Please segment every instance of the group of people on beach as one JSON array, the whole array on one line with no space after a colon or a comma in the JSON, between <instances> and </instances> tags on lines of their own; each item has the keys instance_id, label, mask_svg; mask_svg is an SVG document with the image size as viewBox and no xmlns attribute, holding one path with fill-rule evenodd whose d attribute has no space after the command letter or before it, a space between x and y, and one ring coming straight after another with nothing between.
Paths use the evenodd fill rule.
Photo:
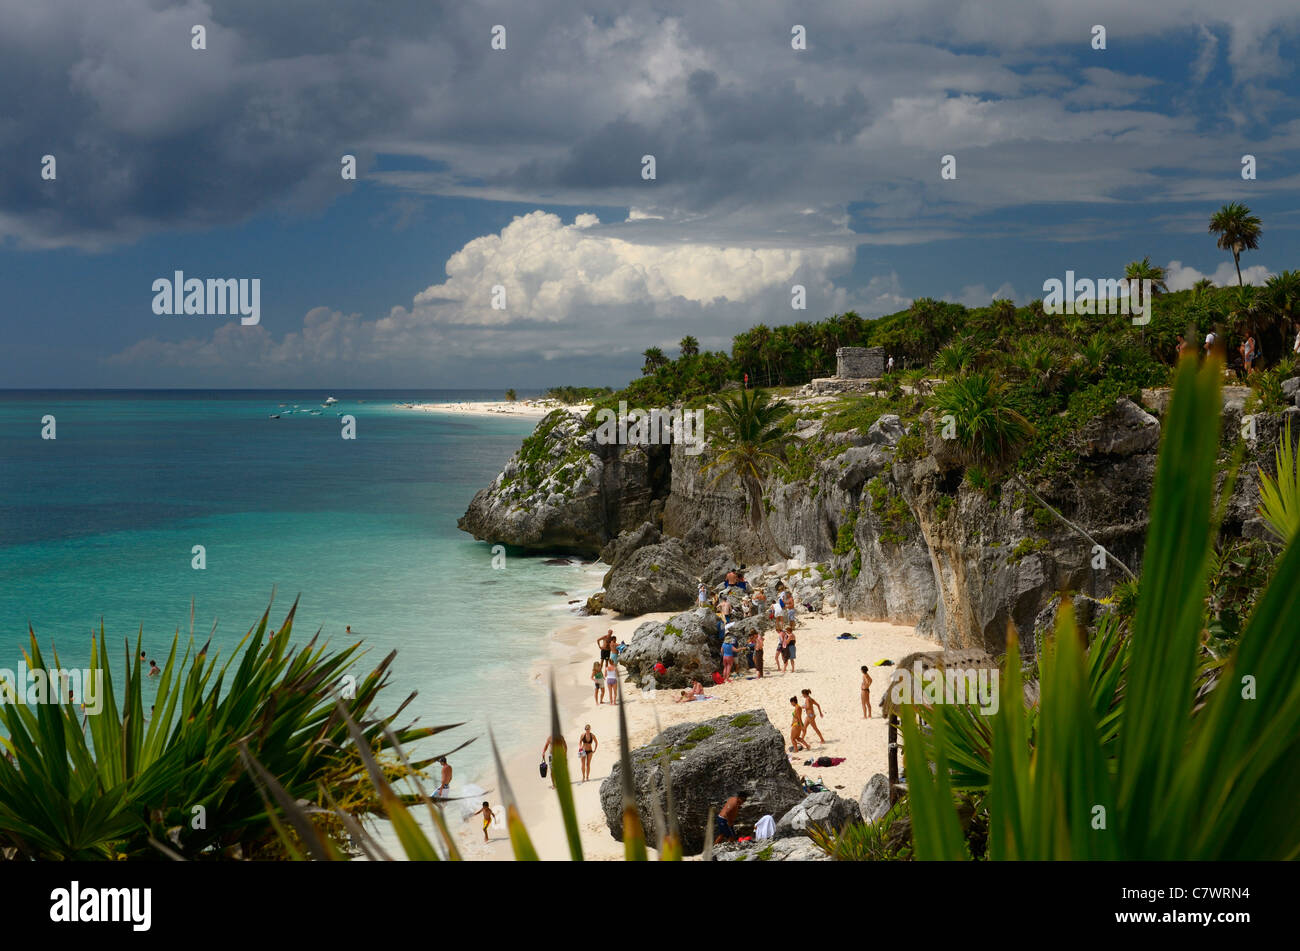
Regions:
<instances>
[{"instance_id":1,"label":"group of people on beach","mask_svg":"<svg viewBox=\"0 0 1300 951\"><path fill-rule=\"evenodd\" d=\"M773 620L777 642L775 658L777 670L794 673L797 648L796 623L796 601L793 591L781 581L776 582L776 600L770 603L762 586L752 590L744 575L744 565L739 569L730 569L716 591L711 594L705 581L699 581L697 603L714 611L721 644L722 667L721 676L723 683L742 674L745 669L753 669L759 679L765 676L765 638L762 631L750 631L743 645L727 634L739 619L764 615ZM735 591L743 594L738 611L731 599ZM684 691L680 700L694 699Z\"/></svg>"},{"instance_id":2,"label":"group of people on beach","mask_svg":"<svg viewBox=\"0 0 1300 951\"><path fill-rule=\"evenodd\" d=\"M616 703L618 699L618 658L625 645L620 645L611 628L606 634L597 639L596 644L600 651L600 659L593 663L591 675L594 688L594 696L598 704L606 702L606 695L609 703Z\"/></svg>"}]
</instances>

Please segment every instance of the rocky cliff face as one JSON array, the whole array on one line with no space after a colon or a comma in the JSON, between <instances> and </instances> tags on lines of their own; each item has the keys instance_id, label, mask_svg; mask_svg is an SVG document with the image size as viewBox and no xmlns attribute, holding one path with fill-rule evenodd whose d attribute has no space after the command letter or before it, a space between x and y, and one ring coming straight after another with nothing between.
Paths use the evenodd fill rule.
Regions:
<instances>
[{"instance_id":1,"label":"rocky cliff face","mask_svg":"<svg viewBox=\"0 0 1300 951\"><path fill-rule=\"evenodd\" d=\"M763 487L769 527L778 545L802 561L827 565L838 609L849 619L888 619L912 624L950 648L981 647L999 653L1011 624L1028 643L1036 617L1060 590L1103 598L1125 574L1110 560L1104 564L1089 542L1049 513L1012 480L993 493L975 485L926 417L914 424L917 433L900 449L906 429L896 416L883 416L865 432L822 434L816 421L804 420L794 439L834 446L804 479L788 482L772 475ZM557 420L543 433L550 418L538 427L542 442L525 446L492 486L477 495L461 525L477 537L532 548L593 552L646 519L701 556L709 546L724 545L740 563L762 563L774 555L749 525L744 494L735 482L703 469L709 454L690 455L681 447L598 447L576 419ZM1079 524L1132 570L1139 571L1160 433L1159 419L1133 403L1122 400L1078 434L1079 460L1066 474L1032 487L1065 517ZM1236 534L1259 535L1257 466L1269 471L1282 416L1300 417L1300 409L1259 417L1226 515L1225 529ZM1227 388L1224 393L1224 455L1239 443L1244 395ZM632 535L608 548L634 567ZM1154 390L1145 401L1159 413L1166 394ZM520 476L531 464L540 475L530 480Z\"/></svg>"},{"instance_id":2,"label":"rocky cliff face","mask_svg":"<svg viewBox=\"0 0 1300 951\"><path fill-rule=\"evenodd\" d=\"M593 431L575 414L559 409L545 417L490 486L477 493L457 526L480 540L503 543L530 551L572 553L595 557L610 539L647 521L658 522L669 487L668 447L599 445Z\"/></svg>"}]
</instances>

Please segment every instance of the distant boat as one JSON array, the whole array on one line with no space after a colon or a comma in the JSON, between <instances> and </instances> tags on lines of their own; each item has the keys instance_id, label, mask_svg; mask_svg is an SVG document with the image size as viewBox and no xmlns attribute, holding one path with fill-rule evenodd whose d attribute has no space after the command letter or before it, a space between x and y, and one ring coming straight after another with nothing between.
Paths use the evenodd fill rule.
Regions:
<instances>
[{"instance_id":1,"label":"distant boat","mask_svg":"<svg viewBox=\"0 0 1300 951\"><path fill-rule=\"evenodd\" d=\"M323 405L326 406L333 405L339 401L335 398L331 396L324 401Z\"/></svg>"},{"instance_id":2,"label":"distant boat","mask_svg":"<svg viewBox=\"0 0 1300 951\"><path fill-rule=\"evenodd\" d=\"M277 419L281 418L280 414L273 414L268 418L273 419Z\"/></svg>"}]
</instances>

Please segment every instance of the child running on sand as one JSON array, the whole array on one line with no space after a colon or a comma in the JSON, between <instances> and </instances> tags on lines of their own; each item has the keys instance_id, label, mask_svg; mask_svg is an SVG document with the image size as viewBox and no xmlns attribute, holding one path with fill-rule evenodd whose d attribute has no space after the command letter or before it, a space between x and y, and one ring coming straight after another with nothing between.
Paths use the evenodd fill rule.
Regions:
<instances>
[{"instance_id":1,"label":"child running on sand","mask_svg":"<svg viewBox=\"0 0 1300 951\"><path fill-rule=\"evenodd\" d=\"M861 697L863 713L864 718L872 718L870 703L870 688L872 681L869 672L868 667L864 665L861 668L863 678L861 686Z\"/></svg>"},{"instance_id":2,"label":"child running on sand","mask_svg":"<svg viewBox=\"0 0 1300 951\"><path fill-rule=\"evenodd\" d=\"M487 830L495 817L490 807L488 802L483 802L481 809L471 814L471 816L483 815L483 833L485 843L489 841Z\"/></svg>"},{"instance_id":3,"label":"child running on sand","mask_svg":"<svg viewBox=\"0 0 1300 951\"><path fill-rule=\"evenodd\" d=\"M816 724L816 716L823 713L819 703L812 696L809 688L805 688L800 692L804 698L805 728L805 736L808 729L812 729L818 736L821 743L825 744L825 739ZM816 714L813 713L816 708Z\"/></svg>"},{"instance_id":4,"label":"child running on sand","mask_svg":"<svg viewBox=\"0 0 1300 951\"><path fill-rule=\"evenodd\" d=\"M791 744L791 752L798 753L801 747L806 750L810 750L811 746L803 741L803 729L802 710L796 697L791 697L790 702L792 706Z\"/></svg>"},{"instance_id":5,"label":"child running on sand","mask_svg":"<svg viewBox=\"0 0 1300 951\"><path fill-rule=\"evenodd\" d=\"M601 670L601 663L598 661L593 663L592 673L591 678L594 684L595 696L599 705L604 702L605 688L605 683L604 676Z\"/></svg>"}]
</instances>

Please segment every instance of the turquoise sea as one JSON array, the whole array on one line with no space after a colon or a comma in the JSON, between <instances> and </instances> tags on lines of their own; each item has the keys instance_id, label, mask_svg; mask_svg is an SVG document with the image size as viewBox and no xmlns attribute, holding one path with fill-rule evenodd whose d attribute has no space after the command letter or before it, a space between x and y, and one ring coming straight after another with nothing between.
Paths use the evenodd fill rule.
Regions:
<instances>
[{"instance_id":1,"label":"turquoise sea","mask_svg":"<svg viewBox=\"0 0 1300 951\"><path fill-rule=\"evenodd\" d=\"M298 595L295 642L302 643L317 631L341 647L346 624L369 647L369 665L397 649L387 710L413 690L420 695L404 712L427 724L467 721L466 726L433 741L443 751L474 735L481 738L453 759L460 780L487 780L487 725L506 743L545 732L544 695L527 679L551 632L569 620L557 591L584 598L594 587L590 568L544 565L542 559L508 555L503 569L493 569L491 548L458 531L455 523L476 491L490 483L536 420L462 416L398 409L394 403L500 399L500 391L64 391L0 391L0 668L17 669L31 623L44 650L55 644L65 668L86 665L91 631L103 623L113 645L134 640L142 627L145 652L163 662L175 631L188 638L191 597L195 605L194 637L201 644L216 623L214 647L227 653L258 620L276 590L270 623L276 627ZM356 417L356 440L343 440L341 413ZM42 418L54 416L56 439L41 439ZM195 545L204 545L206 568L193 568ZM340 401L327 409L320 405L330 394Z\"/></svg>"}]
</instances>

